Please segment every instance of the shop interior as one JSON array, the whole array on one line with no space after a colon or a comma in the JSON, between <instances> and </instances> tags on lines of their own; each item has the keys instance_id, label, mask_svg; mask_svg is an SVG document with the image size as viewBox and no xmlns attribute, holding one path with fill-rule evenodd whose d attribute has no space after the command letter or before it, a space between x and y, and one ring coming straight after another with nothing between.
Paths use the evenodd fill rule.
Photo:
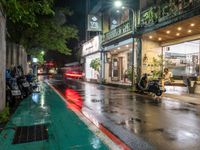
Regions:
<instances>
[{"instance_id":1,"label":"shop interior","mask_svg":"<svg viewBox=\"0 0 200 150\"><path fill-rule=\"evenodd\" d=\"M173 45L166 47L163 49L164 65L165 68L169 68L171 71L174 77L181 77L183 76L196 77L200 75L200 69L199 71L200 65L200 40L196 40L194 41L190 41Z\"/></svg>"},{"instance_id":2,"label":"shop interior","mask_svg":"<svg viewBox=\"0 0 200 150\"><path fill-rule=\"evenodd\" d=\"M173 75L174 79L182 79L184 76L197 78L200 74L200 37L200 16L195 16L195 17L182 21L173 24L157 30L144 34L142 38L143 40L142 58L143 60L143 68L148 68L154 66L153 62L158 61L160 58L164 62L157 68L162 70L165 68L169 68Z\"/></svg>"}]
</instances>

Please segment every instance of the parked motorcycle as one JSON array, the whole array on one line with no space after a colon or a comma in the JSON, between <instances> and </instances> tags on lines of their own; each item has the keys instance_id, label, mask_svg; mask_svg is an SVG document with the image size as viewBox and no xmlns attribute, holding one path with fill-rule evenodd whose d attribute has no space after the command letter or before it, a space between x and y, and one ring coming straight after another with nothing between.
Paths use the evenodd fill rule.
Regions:
<instances>
[{"instance_id":1,"label":"parked motorcycle","mask_svg":"<svg viewBox=\"0 0 200 150\"><path fill-rule=\"evenodd\" d=\"M21 99L21 97L22 95L17 83L16 79L14 78L9 79L11 80L7 80L6 85L6 99L9 104L9 106L13 106L18 103Z\"/></svg>"},{"instance_id":2,"label":"parked motorcycle","mask_svg":"<svg viewBox=\"0 0 200 150\"><path fill-rule=\"evenodd\" d=\"M30 74L28 74L27 76L26 74L26 79L29 83L32 91L38 88L38 83L37 85L36 77L34 75Z\"/></svg>"},{"instance_id":3,"label":"parked motorcycle","mask_svg":"<svg viewBox=\"0 0 200 150\"><path fill-rule=\"evenodd\" d=\"M22 94L24 97L28 97L31 93L32 92L31 89L29 82L27 81L25 76L20 76L22 77L18 77L17 81L20 91L21 89Z\"/></svg>"},{"instance_id":4,"label":"parked motorcycle","mask_svg":"<svg viewBox=\"0 0 200 150\"><path fill-rule=\"evenodd\" d=\"M163 88L159 81L160 80L152 80L148 81L147 78L147 74L144 74L137 85L139 91L142 92L154 93L156 96L161 96L163 92L167 91L164 89Z\"/></svg>"}]
</instances>

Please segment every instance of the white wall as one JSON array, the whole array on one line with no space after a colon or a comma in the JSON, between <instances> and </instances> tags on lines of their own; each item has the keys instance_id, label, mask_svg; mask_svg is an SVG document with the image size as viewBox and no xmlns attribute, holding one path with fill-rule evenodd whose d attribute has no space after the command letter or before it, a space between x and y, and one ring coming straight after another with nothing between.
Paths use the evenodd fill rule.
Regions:
<instances>
[{"instance_id":1,"label":"white wall","mask_svg":"<svg viewBox=\"0 0 200 150\"><path fill-rule=\"evenodd\" d=\"M6 53L7 53L6 60L6 67L9 68L13 65L22 65L25 74L28 73L27 60L27 53L25 49L23 47L16 44L7 42Z\"/></svg>"},{"instance_id":2,"label":"white wall","mask_svg":"<svg viewBox=\"0 0 200 150\"><path fill-rule=\"evenodd\" d=\"M5 105L5 74L6 58L6 44L5 38L6 34L5 36L6 29L5 31L6 27L6 21L0 9L0 62L1 60L0 65L0 112L4 109Z\"/></svg>"},{"instance_id":3,"label":"white wall","mask_svg":"<svg viewBox=\"0 0 200 150\"><path fill-rule=\"evenodd\" d=\"M98 80L99 78L99 72L94 70L94 69L90 67L90 64L93 59L99 58L100 60L100 53L97 53L90 55L85 58L85 77L87 81L90 81L92 79Z\"/></svg>"}]
</instances>

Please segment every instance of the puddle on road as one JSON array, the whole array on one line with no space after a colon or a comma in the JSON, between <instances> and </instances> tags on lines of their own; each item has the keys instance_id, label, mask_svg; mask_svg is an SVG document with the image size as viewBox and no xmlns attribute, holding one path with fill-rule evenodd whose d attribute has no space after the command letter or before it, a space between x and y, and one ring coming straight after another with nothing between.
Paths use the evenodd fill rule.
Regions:
<instances>
[{"instance_id":1,"label":"puddle on road","mask_svg":"<svg viewBox=\"0 0 200 150\"><path fill-rule=\"evenodd\" d=\"M175 111L188 112L189 114L189 112L193 113L197 115L197 114L196 110L195 110L188 108L174 108L169 110Z\"/></svg>"},{"instance_id":2,"label":"puddle on road","mask_svg":"<svg viewBox=\"0 0 200 150\"><path fill-rule=\"evenodd\" d=\"M176 135L174 134L176 133L170 132L167 130L163 128L158 128L151 131L153 132L162 133L163 137L168 140L173 141L177 139Z\"/></svg>"},{"instance_id":3,"label":"puddle on road","mask_svg":"<svg viewBox=\"0 0 200 150\"><path fill-rule=\"evenodd\" d=\"M103 103L104 101L104 99L92 99L91 101L94 103Z\"/></svg>"},{"instance_id":4,"label":"puddle on road","mask_svg":"<svg viewBox=\"0 0 200 150\"><path fill-rule=\"evenodd\" d=\"M172 141L178 141L187 142L185 143L192 141L193 141L199 138L198 134L198 130L197 132L195 131L184 130L174 129L170 129L159 128L155 129L149 132L152 132L157 133L162 135L164 139Z\"/></svg>"},{"instance_id":5,"label":"puddle on road","mask_svg":"<svg viewBox=\"0 0 200 150\"><path fill-rule=\"evenodd\" d=\"M146 122L139 118L131 118L127 121L130 123L134 123L133 124L135 123L133 122L144 123Z\"/></svg>"}]
</instances>

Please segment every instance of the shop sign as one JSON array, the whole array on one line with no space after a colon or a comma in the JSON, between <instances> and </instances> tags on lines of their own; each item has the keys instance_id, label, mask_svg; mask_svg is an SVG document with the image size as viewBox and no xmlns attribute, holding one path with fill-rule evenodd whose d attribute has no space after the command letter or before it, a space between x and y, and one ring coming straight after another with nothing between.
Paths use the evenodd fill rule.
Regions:
<instances>
[{"instance_id":1,"label":"shop sign","mask_svg":"<svg viewBox=\"0 0 200 150\"><path fill-rule=\"evenodd\" d=\"M107 41L111 40L115 38L123 35L131 31L132 30L131 26L131 22L129 21L128 21L124 23L112 30L104 34L103 40L104 42Z\"/></svg>"},{"instance_id":2,"label":"shop sign","mask_svg":"<svg viewBox=\"0 0 200 150\"><path fill-rule=\"evenodd\" d=\"M102 31L102 23L101 16L95 15L88 15L88 31Z\"/></svg>"},{"instance_id":3,"label":"shop sign","mask_svg":"<svg viewBox=\"0 0 200 150\"><path fill-rule=\"evenodd\" d=\"M100 45L100 37L99 36L95 36L94 38L83 44L82 55L83 56L85 56L92 53L99 51Z\"/></svg>"}]
</instances>

